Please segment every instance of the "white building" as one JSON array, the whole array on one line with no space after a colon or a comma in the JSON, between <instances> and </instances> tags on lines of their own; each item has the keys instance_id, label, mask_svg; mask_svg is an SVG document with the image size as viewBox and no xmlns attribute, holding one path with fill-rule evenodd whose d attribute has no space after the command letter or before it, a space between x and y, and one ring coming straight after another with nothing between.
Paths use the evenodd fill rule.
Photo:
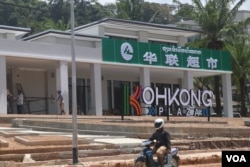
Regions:
<instances>
[{"instance_id":1,"label":"white building","mask_svg":"<svg viewBox=\"0 0 250 167\"><path fill-rule=\"evenodd\" d=\"M127 85L129 95L133 93L134 85L163 87L193 89L193 77L221 75L223 83L224 107L225 116L232 117L232 109L231 74L229 56L222 60L221 52L215 56L213 51L209 50L202 51L200 50L181 47L185 45L189 39L199 35L199 31L189 30L162 25L132 21L107 18L99 21L75 28L75 47L77 67L77 99L79 114L98 115L103 115L103 110L109 110L116 108L123 112L124 107L123 104L123 85ZM29 113L34 113L55 114L59 113L55 103L49 97L56 97L56 91L61 89L65 104L65 109L66 113L70 113L71 107L71 39L70 32L51 30L46 31L24 38L21 37L29 33L29 29L4 26L0 26L0 104L1 108L0 113L7 114L7 102L6 97L8 88L15 96L18 88L22 88L25 96L25 111ZM193 55L197 55L195 66L185 64L184 59L175 64L170 64L162 60L168 55L160 49L166 46L172 45L176 47L169 47L172 56L185 56L185 54L190 54L188 58L193 59ZM117 52L117 48L122 48L118 44L127 41L127 44L123 45L123 51L131 51L138 56L142 56L131 63L129 58L121 59L122 50ZM212 59L218 56L216 67L209 67L208 62L208 58ZM12 112L16 113L15 102L11 102L10 107ZM135 115L135 112L129 107L126 114ZM160 48L159 53L153 53L155 48ZM155 61L154 57L158 57L158 54L162 54L162 56ZM139 59L144 56L144 63ZM146 49L141 49L144 45ZM207 59L202 60L205 56Z\"/></svg>"},{"instance_id":2,"label":"white building","mask_svg":"<svg viewBox=\"0 0 250 167\"><path fill-rule=\"evenodd\" d=\"M238 11L234 20L236 22L240 21L245 20L250 17L250 11L246 10L241 10L239 11ZM246 28L246 31L249 35L250 33L250 28L249 24Z\"/></svg>"}]
</instances>

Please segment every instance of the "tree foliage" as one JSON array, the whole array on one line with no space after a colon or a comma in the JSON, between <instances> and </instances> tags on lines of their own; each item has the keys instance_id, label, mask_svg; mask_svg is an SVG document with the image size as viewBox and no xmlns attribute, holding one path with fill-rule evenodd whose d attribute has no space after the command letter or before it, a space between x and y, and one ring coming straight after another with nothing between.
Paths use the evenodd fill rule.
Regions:
<instances>
[{"instance_id":1,"label":"tree foliage","mask_svg":"<svg viewBox=\"0 0 250 167\"><path fill-rule=\"evenodd\" d=\"M0 20L0 24L14 26L25 27L29 27L33 30L42 28L42 23L43 19L49 17L49 12L48 14L49 9L46 3L42 1L36 0L31 0L27 1L23 0L4 0L0 2L0 13L1 15Z\"/></svg>"},{"instance_id":2,"label":"tree foliage","mask_svg":"<svg viewBox=\"0 0 250 167\"><path fill-rule=\"evenodd\" d=\"M250 18L246 19L246 20L235 23L230 24L224 27L220 32L222 39L225 43L225 47L230 51L232 58L233 76L235 78L237 87L240 92L240 100L242 115L245 116L247 111L245 102L248 96L248 93L246 85L247 85L249 79L250 69L250 48L248 43L249 39L249 35L245 33L245 27L250 24Z\"/></svg>"},{"instance_id":3,"label":"tree foliage","mask_svg":"<svg viewBox=\"0 0 250 167\"><path fill-rule=\"evenodd\" d=\"M120 1L116 2L117 10L116 9L117 14L117 18L133 20L141 20L143 13L143 6L144 0L118 0Z\"/></svg>"},{"instance_id":4,"label":"tree foliage","mask_svg":"<svg viewBox=\"0 0 250 167\"><path fill-rule=\"evenodd\" d=\"M220 37L220 33L219 32L226 26L233 23L233 19L234 19L236 14L241 6L246 0L240 0L236 3L235 4L235 0L208 0L204 5L201 0L193 0L194 8L194 14L196 22L197 22L203 31L204 35L207 40L205 44L206 48L220 50L224 47ZM215 112L219 115L223 114L222 113L221 98L220 100L221 95L220 88L220 80L221 80L220 76L215 76L214 79L214 90L216 101L216 105Z\"/></svg>"},{"instance_id":5,"label":"tree foliage","mask_svg":"<svg viewBox=\"0 0 250 167\"><path fill-rule=\"evenodd\" d=\"M144 13L142 19L142 21L147 22L155 23L160 24L166 24L173 23L175 20L173 15L172 14L173 9L172 9L170 5L164 4L163 5L161 4L145 2L144 5Z\"/></svg>"},{"instance_id":6,"label":"tree foliage","mask_svg":"<svg viewBox=\"0 0 250 167\"><path fill-rule=\"evenodd\" d=\"M69 28L70 24L70 0L0 0L0 24L21 27L28 27L32 29L32 33L36 33L45 30L50 29L65 30ZM75 18L75 26L79 26L102 19L102 18L109 17L125 19L148 22L154 23L163 24L173 23L176 19L173 13L173 9L171 5L165 4L150 3L143 0L120 0L115 3L111 3L103 5L96 0L95 3L90 3L94 0L75 0L75 12L74 10Z\"/></svg>"},{"instance_id":7,"label":"tree foliage","mask_svg":"<svg viewBox=\"0 0 250 167\"><path fill-rule=\"evenodd\" d=\"M173 1L175 5L173 7L175 8L176 12L175 16L174 14L175 22L179 22L185 20L193 20L195 19L194 10L194 6L187 3L182 3L178 0L173 0Z\"/></svg>"},{"instance_id":8,"label":"tree foliage","mask_svg":"<svg viewBox=\"0 0 250 167\"><path fill-rule=\"evenodd\" d=\"M49 0L45 1L37 0L2 0L0 3L0 15L3 17L0 17L0 24L5 25L21 27L31 27L32 33L36 33L45 30L50 29L65 30L69 28L70 22L70 1L66 0ZM102 19L102 18L111 16L111 13L103 6L98 2L94 4L88 2L90 1L80 0L75 0L75 22L76 26Z\"/></svg>"}]
</instances>

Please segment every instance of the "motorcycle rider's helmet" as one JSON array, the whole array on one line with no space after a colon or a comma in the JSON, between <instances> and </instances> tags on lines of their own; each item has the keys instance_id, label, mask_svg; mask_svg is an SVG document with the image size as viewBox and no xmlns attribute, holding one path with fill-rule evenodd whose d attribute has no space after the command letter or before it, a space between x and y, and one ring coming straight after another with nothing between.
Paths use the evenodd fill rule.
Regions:
<instances>
[{"instance_id":1,"label":"motorcycle rider's helmet","mask_svg":"<svg viewBox=\"0 0 250 167\"><path fill-rule=\"evenodd\" d=\"M164 127L164 120L160 118L156 119L154 122L154 126L156 130L160 129Z\"/></svg>"}]
</instances>

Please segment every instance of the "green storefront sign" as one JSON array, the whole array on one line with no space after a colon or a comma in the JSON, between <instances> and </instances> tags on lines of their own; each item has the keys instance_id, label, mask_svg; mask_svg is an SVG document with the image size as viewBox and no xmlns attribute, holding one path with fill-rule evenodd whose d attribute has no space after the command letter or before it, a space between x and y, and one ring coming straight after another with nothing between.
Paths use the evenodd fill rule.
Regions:
<instances>
[{"instance_id":1,"label":"green storefront sign","mask_svg":"<svg viewBox=\"0 0 250 167\"><path fill-rule=\"evenodd\" d=\"M184 68L199 69L212 70L231 71L231 64L230 53L226 51L222 51L203 49L199 49L183 47L173 46L158 44L145 43L134 41L128 41L113 39L107 39L105 37L102 41L102 53L103 61L108 62L113 62L131 64L135 64L155 66L161 66L175 68Z\"/></svg>"}]
</instances>

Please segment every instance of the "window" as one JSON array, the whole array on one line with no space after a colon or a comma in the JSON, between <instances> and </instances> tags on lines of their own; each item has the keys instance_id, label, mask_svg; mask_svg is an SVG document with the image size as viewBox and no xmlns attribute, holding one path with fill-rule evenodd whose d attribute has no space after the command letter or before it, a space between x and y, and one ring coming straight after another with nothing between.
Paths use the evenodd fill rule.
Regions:
<instances>
[{"instance_id":1,"label":"window","mask_svg":"<svg viewBox=\"0 0 250 167\"><path fill-rule=\"evenodd\" d=\"M149 40L149 43L155 44L166 45L177 46L177 43L171 42L157 41Z\"/></svg>"}]
</instances>

